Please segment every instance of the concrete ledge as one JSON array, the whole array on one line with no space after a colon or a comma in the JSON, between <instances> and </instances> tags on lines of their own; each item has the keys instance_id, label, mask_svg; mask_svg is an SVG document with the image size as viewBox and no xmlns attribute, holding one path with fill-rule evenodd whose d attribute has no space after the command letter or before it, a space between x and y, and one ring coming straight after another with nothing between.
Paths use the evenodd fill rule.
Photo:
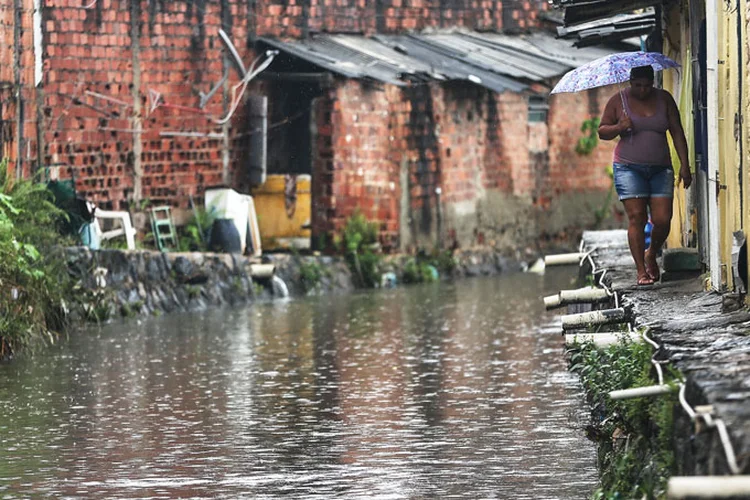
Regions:
<instances>
[{"instance_id":1,"label":"concrete ledge","mask_svg":"<svg viewBox=\"0 0 750 500\"><path fill-rule=\"evenodd\" d=\"M750 472L750 334L750 314L745 306L725 313L725 296L705 291L698 275L700 268L697 250L691 249L666 249L661 261L666 275L681 276L685 279L658 284L648 289L637 289L634 285L636 278L635 267L629 254L626 234L613 232L585 232L583 240L585 252L596 246L599 250L592 255L597 267L607 269L606 279L621 295L623 304L633 312L635 327L650 326L649 336L661 346L661 356L686 377L686 399L691 406L712 405L717 414L726 424L736 456L744 473ZM718 432L711 429L696 429L695 424L684 411L676 408L674 442L678 473L685 476L730 474Z\"/></svg>"}]
</instances>

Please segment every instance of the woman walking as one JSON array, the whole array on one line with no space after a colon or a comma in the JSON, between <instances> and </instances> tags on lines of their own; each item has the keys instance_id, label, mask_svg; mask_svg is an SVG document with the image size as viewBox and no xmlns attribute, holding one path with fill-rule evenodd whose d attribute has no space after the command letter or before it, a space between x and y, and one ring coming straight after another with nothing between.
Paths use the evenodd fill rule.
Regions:
<instances>
[{"instance_id":1,"label":"woman walking","mask_svg":"<svg viewBox=\"0 0 750 500\"><path fill-rule=\"evenodd\" d=\"M610 98L604 110L598 131L601 140L610 140L621 137L614 151L613 165L615 188L628 216L628 240L631 253L636 266L638 285L652 285L661 278L657 261L657 256L669 233L672 214L672 201L674 189L674 174L666 134L669 130L680 162L679 178L686 189L691 185L692 177L689 164L687 143L676 103L669 92L654 88L654 71L652 66L639 66L630 70L630 88L622 90ZM644 230L649 217L649 210L653 226L650 246L646 248Z\"/></svg>"}]
</instances>

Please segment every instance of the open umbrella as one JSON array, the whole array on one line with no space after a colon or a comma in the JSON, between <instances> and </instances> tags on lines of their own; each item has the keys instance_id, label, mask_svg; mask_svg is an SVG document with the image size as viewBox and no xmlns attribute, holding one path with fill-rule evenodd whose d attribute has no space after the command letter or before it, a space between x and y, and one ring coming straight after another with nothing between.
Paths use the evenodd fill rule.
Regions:
<instances>
[{"instance_id":1,"label":"open umbrella","mask_svg":"<svg viewBox=\"0 0 750 500\"><path fill-rule=\"evenodd\" d=\"M592 61L565 74L551 92L550 94L572 92L577 92L598 87L626 82L630 79L630 70L635 67L651 65L657 71L679 67L678 63L662 54L654 52L623 52L609 55Z\"/></svg>"}]
</instances>

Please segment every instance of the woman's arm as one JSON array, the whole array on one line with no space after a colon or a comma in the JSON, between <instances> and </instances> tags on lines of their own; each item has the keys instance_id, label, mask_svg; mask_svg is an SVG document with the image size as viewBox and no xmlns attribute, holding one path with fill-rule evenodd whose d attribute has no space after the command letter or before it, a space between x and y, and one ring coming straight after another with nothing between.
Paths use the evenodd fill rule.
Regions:
<instances>
[{"instance_id":1,"label":"woman's arm","mask_svg":"<svg viewBox=\"0 0 750 500\"><path fill-rule=\"evenodd\" d=\"M621 105L618 98L618 93L608 101L603 113L598 130L599 138L603 140L611 140L617 137L627 130L632 129L632 122L629 116L621 109ZM618 114L620 115L618 120Z\"/></svg>"},{"instance_id":2,"label":"woman's arm","mask_svg":"<svg viewBox=\"0 0 750 500\"><path fill-rule=\"evenodd\" d=\"M681 165L679 176L683 183L686 189L692 184L692 176L689 163L687 142L681 121L678 108L673 98L669 92L664 91L664 95L667 105L667 109L670 134Z\"/></svg>"}]
</instances>

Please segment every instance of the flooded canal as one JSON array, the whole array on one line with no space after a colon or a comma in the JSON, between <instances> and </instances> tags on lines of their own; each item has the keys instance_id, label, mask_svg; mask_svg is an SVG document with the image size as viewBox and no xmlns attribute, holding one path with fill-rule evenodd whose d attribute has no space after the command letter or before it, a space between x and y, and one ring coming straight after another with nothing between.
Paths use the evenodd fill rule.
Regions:
<instances>
[{"instance_id":1,"label":"flooded canal","mask_svg":"<svg viewBox=\"0 0 750 500\"><path fill-rule=\"evenodd\" d=\"M558 317L543 310L542 296L571 286L570 270L549 270L546 276L522 274L379 291L253 305L240 309L173 315L89 329L33 359L18 359L0 368L0 497L101 498L333 498L440 499L449 498L578 499L587 497L596 486L595 449L581 430L588 418L576 377L566 373Z\"/></svg>"}]
</instances>

